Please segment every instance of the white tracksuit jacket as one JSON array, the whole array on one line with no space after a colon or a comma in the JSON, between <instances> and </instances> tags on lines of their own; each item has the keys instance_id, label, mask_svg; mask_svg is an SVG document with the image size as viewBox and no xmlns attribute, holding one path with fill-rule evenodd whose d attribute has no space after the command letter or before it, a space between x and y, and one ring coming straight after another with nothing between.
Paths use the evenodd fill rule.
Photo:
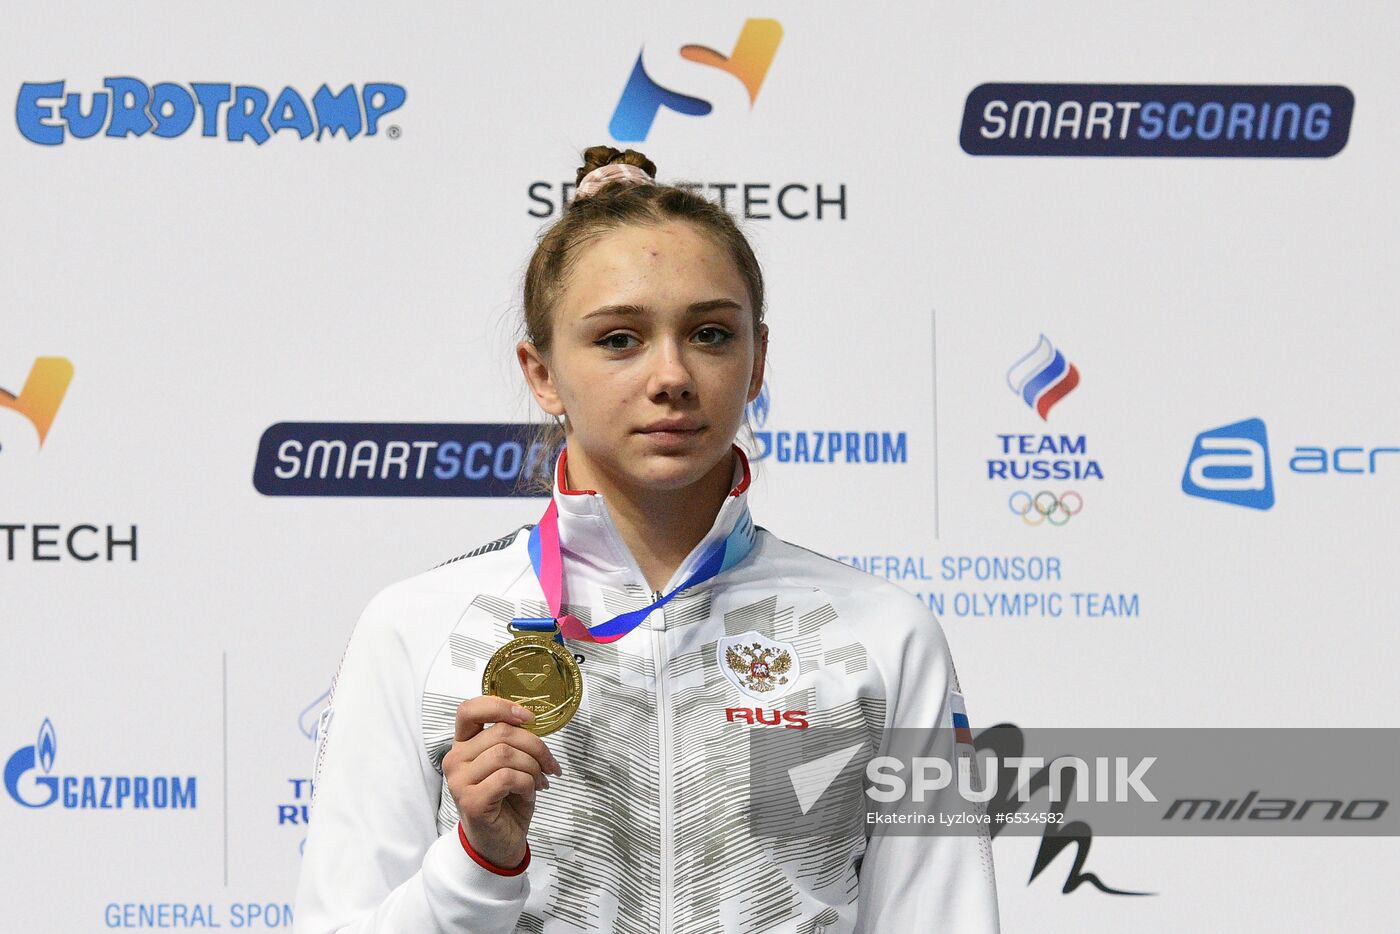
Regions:
<instances>
[{"instance_id":1,"label":"white tracksuit jacket","mask_svg":"<svg viewBox=\"0 0 1400 934\"><path fill-rule=\"evenodd\" d=\"M506 623L515 616L548 616L522 529L376 594L357 622L337 675L316 756L314 803L294 910L297 933L378 932L477 934L615 932L805 934L997 931L998 917L989 835L871 836L863 818L850 833L790 841L756 836L748 823L748 730L777 730L800 713L811 726L864 727L876 738L884 727L951 727L952 692L958 689L944 633L925 605L893 584L785 542L751 523L746 504L748 464L736 456L735 485L706 537L676 571L669 587L688 578L707 545L739 526L753 531L754 547L741 562L674 599L613 644L567 643L583 660L584 698L572 721L544 739L564 770L538 798L528 837L532 859L523 874L501 875L474 862L458 839L458 814L439 767L454 739L456 706L479 693L484 663L507 640ZM654 599L598 494L564 492L556 479L566 609L590 625ZM726 665L720 640L751 632L790 651L797 678L765 692Z\"/></svg>"}]
</instances>

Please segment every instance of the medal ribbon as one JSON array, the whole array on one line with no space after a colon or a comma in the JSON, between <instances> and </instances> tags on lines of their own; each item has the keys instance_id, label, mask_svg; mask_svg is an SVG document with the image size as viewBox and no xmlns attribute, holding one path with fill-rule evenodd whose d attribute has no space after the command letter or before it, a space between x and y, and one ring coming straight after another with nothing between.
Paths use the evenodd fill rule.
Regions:
<instances>
[{"instance_id":1,"label":"medal ribbon","mask_svg":"<svg viewBox=\"0 0 1400 934\"><path fill-rule=\"evenodd\" d=\"M644 608L627 612L592 627L587 626L575 616L562 612L563 557L559 539L557 502L551 501L540 521L531 531L528 541L528 552L551 615L545 618L517 618L511 623L520 630L551 631L557 621L560 636L586 642L608 643L618 640L636 628L654 611L664 606L680 591L707 581L742 560L754 546L753 524L745 517L725 539L713 543L705 550L694 573L669 593Z\"/></svg>"}]
</instances>

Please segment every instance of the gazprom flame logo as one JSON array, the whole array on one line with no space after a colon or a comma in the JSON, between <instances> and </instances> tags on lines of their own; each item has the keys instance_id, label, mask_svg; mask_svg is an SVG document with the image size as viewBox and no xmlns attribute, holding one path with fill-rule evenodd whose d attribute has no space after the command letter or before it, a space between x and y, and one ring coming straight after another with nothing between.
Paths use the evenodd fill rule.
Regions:
<instances>
[{"instance_id":1,"label":"gazprom flame logo","mask_svg":"<svg viewBox=\"0 0 1400 934\"><path fill-rule=\"evenodd\" d=\"M713 106L704 99L682 94L657 84L646 72L643 61L643 50L639 52L632 71L609 125L610 134L619 142L639 142L646 139L658 110L662 107L690 116L705 116L711 112ZM727 56L704 45L686 44L679 49L681 58L725 71L739 80L747 90L752 108L783 36L782 26L777 20L752 18L746 21L731 53Z\"/></svg>"},{"instance_id":2,"label":"gazprom flame logo","mask_svg":"<svg viewBox=\"0 0 1400 934\"><path fill-rule=\"evenodd\" d=\"M51 773L56 755L56 737L51 721L46 717L41 726L36 745L37 754L40 767L44 773Z\"/></svg>"},{"instance_id":3,"label":"gazprom flame logo","mask_svg":"<svg viewBox=\"0 0 1400 934\"><path fill-rule=\"evenodd\" d=\"M756 428L763 428L766 424L771 407L771 397L767 381L765 380L762 385L759 393L754 400L748 403L747 410L750 419Z\"/></svg>"},{"instance_id":4,"label":"gazprom flame logo","mask_svg":"<svg viewBox=\"0 0 1400 934\"><path fill-rule=\"evenodd\" d=\"M4 780L7 791L15 801L29 808L41 808L51 804L58 798L58 780L50 775L56 755L56 735L50 720L45 717L34 745L20 748L9 758L4 771ZM21 787L21 777L26 773L34 770L37 766L43 775L33 777L34 788L44 790L40 797L30 799Z\"/></svg>"},{"instance_id":5,"label":"gazprom flame logo","mask_svg":"<svg viewBox=\"0 0 1400 934\"><path fill-rule=\"evenodd\" d=\"M0 387L0 408L9 408L24 416L34 427L37 433L39 446L43 445L73 376L74 370L72 363L64 357L41 357L36 359L18 396Z\"/></svg>"},{"instance_id":6,"label":"gazprom flame logo","mask_svg":"<svg viewBox=\"0 0 1400 934\"><path fill-rule=\"evenodd\" d=\"M1007 373L1007 385L1046 421L1050 410L1065 396L1075 389L1079 382L1079 372L1042 333L1035 348L1015 362Z\"/></svg>"}]
</instances>

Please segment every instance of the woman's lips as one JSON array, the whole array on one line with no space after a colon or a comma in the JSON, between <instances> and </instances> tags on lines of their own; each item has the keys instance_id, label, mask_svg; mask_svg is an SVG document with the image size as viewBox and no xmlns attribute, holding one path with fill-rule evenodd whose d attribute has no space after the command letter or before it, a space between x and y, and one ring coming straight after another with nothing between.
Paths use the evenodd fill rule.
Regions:
<instances>
[{"instance_id":1,"label":"woman's lips","mask_svg":"<svg viewBox=\"0 0 1400 934\"><path fill-rule=\"evenodd\" d=\"M651 427L642 429L640 433L652 442L662 446L677 446L685 444L704 430L704 425L694 427L667 427L655 428Z\"/></svg>"}]
</instances>

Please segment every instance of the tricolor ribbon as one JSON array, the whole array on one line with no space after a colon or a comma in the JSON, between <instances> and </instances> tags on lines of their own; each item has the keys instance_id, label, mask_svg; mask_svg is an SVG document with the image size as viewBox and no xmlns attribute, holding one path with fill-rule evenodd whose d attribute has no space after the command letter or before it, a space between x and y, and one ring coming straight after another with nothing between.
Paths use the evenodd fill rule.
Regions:
<instances>
[{"instance_id":1,"label":"tricolor ribbon","mask_svg":"<svg viewBox=\"0 0 1400 934\"><path fill-rule=\"evenodd\" d=\"M559 538L557 502L551 501L539 522L531 531L528 541L528 552L551 616L536 618L517 618L511 622L515 628L530 631L552 631L557 620L559 636L584 642L609 643L618 640L636 628L654 611L663 607L679 592L705 582L741 561L752 548L754 539L751 522L741 522L722 540L712 543L704 552L695 572L674 589L646 607L621 614L590 628L572 614L563 613L563 560Z\"/></svg>"}]
</instances>

